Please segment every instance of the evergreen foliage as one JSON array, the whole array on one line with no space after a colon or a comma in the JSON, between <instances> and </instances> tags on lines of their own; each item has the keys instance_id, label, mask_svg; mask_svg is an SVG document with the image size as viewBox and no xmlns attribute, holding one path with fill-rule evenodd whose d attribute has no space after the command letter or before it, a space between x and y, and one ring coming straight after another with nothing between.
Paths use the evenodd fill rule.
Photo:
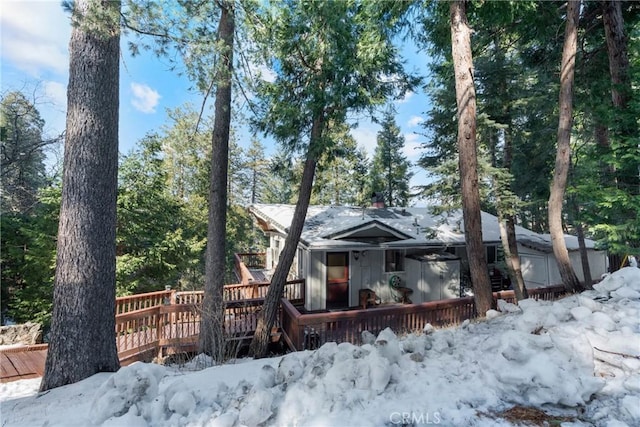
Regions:
<instances>
[{"instance_id":1,"label":"evergreen foliage","mask_svg":"<svg viewBox=\"0 0 640 427\"><path fill-rule=\"evenodd\" d=\"M542 233L548 232L547 205L554 162L558 109L557 96L559 89L557 79L562 49L565 8L558 2L521 1L517 2L467 2L468 18L473 29L474 78L477 89L480 180L484 211L497 212L497 199L501 200L502 208L512 212L520 225ZM576 233L576 222L584 224L588 237L594 238L613 253L633 253L640 245L637 187L625 185L633 175L638 176L638 132L624 133L634 122L637 129L639 113L637 93L627 93L629 101L625 109L615 108L611 102L611 80L602 15L605 2L585 2L582 11L575 86L572 170L570 174L564 220L568 233ZM423 5L417 42L434 58L430 65L431 81L427 88L433 102L423 124L427 141L419 165L425 168L433 179L422 188L422 195L446 209L459 206L459 185L457 177L455 139L455 106L448 25L447 4L440 2L429 2ZM630 87L638 87L640 75L638 66L640 9L630 2L621 2L628 45ZM503 148L508 141L511 146L508 170L499 170L506 160ZM621 171L626 171L627 178L620 178Z\"/></svg>"},{"instance_id":2,"label":"evergreen foliage","mask_svg":"<svg viewBox=\"0 0 640 427\"><path fill-rule=\"evenodd\" d=\"M139 149L126 156L121 163L119 178L117 245L117 287L118 295L126 295L161 290L166 286L177 287L181 280L197 267L204 245L202 235L193 232L204 227L192 227L199 219L190 217L184 201L170 194L167 184L167 172L161 153L162 140L156 135L150 135L139 142ZM188 289L195 287L194 283L184 282L180 284Z\"/></svg>"},{"instance_id":3,"label":"evergreen foliage","mask_svg":"<svg viewBox=\"0 0 640 427\"><path fill-rule=\"evenodd\" d=\"M266 62L276 74L275 82L256 78L242 88L258 94L248 102L256 109L255 128L272 135L281 143L275 155L265 156L265 147L257 138L244 150L232 136L230 146L226 233L227 282L234 282L232 253L264 250L264 238L253 226L244 206L253 203L297 203L307 154L317 160L311 203L365 206L372 191L383 191L389 207L409 204L409 163L401 153L403 141L391 109L385 112L374 158L370 161L349 134L347 111L363 110L373 117L375 106L384 104L416 81L404 74L391 39L403 25L432 59L426 89L433 103L423 122L426 143L418 166L427 169L430 179L420 192L440 210L461 207L456 137L456 110L448 6L446 2L347 2L238 2L236 36L242 41L236 62ZM515 2L467 2L467 15L473 30L474 80L477 90L480 191L483 210L514 216L518 224L539 232L548 232L547 205L555 151L558 79L565 8L562 2L519 1ZM206 241L212 122L193 106L185 105L168 112L172 123L140 141L138 149L120 158L117 237L117 290L119 295L162 289L167 285L181 289L202 289L204 273L203 257ZM636 184L640 159L638 148L640 63L640 8L635 2L621 2L629 58L628 85L612 84L603 18L603 2L586 1L582 11L576 74L571 165L563 218L567 232L574 233L579 225L613 254L637 253L640 243L640 189ZM0 123L2 190L2 313L16 321L39 320L49 322L61 184L44 174L45 146L60 139L43 137L44 123L33 103L22 93L11 92L2 95ZM221 52L215 38L219 9L215 2L126 1L121 18L128 31L141 36L130 46L131 50L152 49L190 77L195 87L207 98L218 83L214 77ZM316 145L310 145L314 117L322 123ZM620 91L627 101L623 108L612 103L612 89ZM99 16L84 27L99 28Z\"/></svg>"},{"instance_id":4,"label":"evergreen foliage","mask_svg":"<svg viewBox=\"0 0 640 427\"><path fill-rule=\"evenodd\" d=\"M53 141L43 140L43 129L45 123L35 105L24 96L23 92L9 92L0 98L0 141L1 145L0 160L0 174L2 181L0 212L5 213L10 212L25 213L34 207L36 203L38 190L46 184L44 159L45 155L44 148Z\"/></svg>"},{"instance_id":5,"label":"evergreen foliage","mask_svg":"<svg viewBox=\"0 0 640 427\"><path fill-rule=\"evenodd\" d=\"M0 280L2 292L2 325L7 319L17 323L32 321L39 322L48 327L51 315L58 221L60 205L61 189L59 184L39 190L37 205L27 213L8 212L0 215L1 255L1 273Z\"/></svg>"},{"instance_id":6,"label":"evergreen foliage","mask_svg":"<svg viewBox=\"0 0 640 427\"><path fill-rule=\"evenodd\" d=\"M411 164L403 153L405 141L395 121L396 111L392 106L385 111L381 124L382 128L377 135L377 144L373 158L370 176L370 195L374 192L382 192L386 205L391 207L396 206L407 206L410 199L409 184L412 174L410 170Z\"/></svg>"}]
</instances>

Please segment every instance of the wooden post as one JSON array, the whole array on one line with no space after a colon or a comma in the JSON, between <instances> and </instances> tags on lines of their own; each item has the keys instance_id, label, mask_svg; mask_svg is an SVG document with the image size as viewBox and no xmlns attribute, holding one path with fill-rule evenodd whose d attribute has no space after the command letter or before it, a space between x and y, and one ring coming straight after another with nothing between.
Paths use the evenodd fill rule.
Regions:
<instances>
[{"instance_id":1,"label":"wooden post","mask_svg":"<svg viewBox=\"0 0 640 427\"><path fill-rule=\"evenodd\" d=\"M156 314L156 328L157 344L158 348L157 353L157 358L160 360L163 356L162 347L160 346L160 342L164 337L164 330L163 332L164 327L162 324L162 319L163 315L161 311L161 305L156 308L157 313Z\"/></svg>"}]
</instances>

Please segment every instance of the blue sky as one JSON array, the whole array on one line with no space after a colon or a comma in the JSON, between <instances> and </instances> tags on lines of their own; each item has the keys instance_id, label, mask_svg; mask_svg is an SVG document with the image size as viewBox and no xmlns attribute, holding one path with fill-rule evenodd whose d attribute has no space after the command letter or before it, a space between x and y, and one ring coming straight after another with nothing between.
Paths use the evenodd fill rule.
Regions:
<instances>
[{"instance_id":1,"label":"blue sky","mask_svg":"<svg viewBox=\"0 0 640 427\"><path fill-rule=\"evenodd\" d=\"M71 30L69 18L58 0L23 1L13 0L3 0L0 11L1 83L3 93L9 90L22 90L28 94L35 93L37 97L36 104L46 122L45 131L51 135L60 134L65 128L66 88L68 77L68 43ZM149 132L159 131L161 127L170 124L166 111L190 102L199 107L203 97L190 89L191 84L187 78L169 70L168 62L146 52L132 58L123 40L120 70L120 152L125 153L136 147L136 142ZM403 100L396 102L397 115L396 120L406 140L405 153L411 162L417 160L420 152L417 148L423 138L415 133L421 131L419 124L428 108L428 100L424 93L418 91L408 94ZM351 132L357 142L372 156L379 126L366 119L359 120L359 126ZM403 47L403 54L408 58L410 70L426 73L426 55L417 53L414 46L408 44ZM245 148L250 144L250 135L245 127L238 130L238 143ZM424 173L415 167L416 176L412 180L411 185L424 184ZM263 140L269 151L273 151L271 140Z\"/></svg>"}]
</instances>

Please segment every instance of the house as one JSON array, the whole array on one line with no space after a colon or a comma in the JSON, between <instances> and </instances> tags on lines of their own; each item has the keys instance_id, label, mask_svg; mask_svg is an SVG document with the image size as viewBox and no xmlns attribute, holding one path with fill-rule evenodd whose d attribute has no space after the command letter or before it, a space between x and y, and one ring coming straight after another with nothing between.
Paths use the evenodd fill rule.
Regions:
<instances>
[{"instance_id":1,"label":"house","mask_svg":"<svg viewBox=\"0 0 640 427\"><path fill-rule=\"evenodd\" d=\"M305 278L306 282L306 294L305 309L311 311L331 309L343 309L360 305L362 296L372 291L381 303L404 302L418 303L461 296L468 272L462 211L434 215L429 208L421 207L404 208L325 206L310 206L290 274L291 279ZM526 287L542 287L562 283L553 254L550 237L516 226L516 234ZM269 240L266 261L267 270L275 269L293 218L295 205L255 204L248 208ZM499 253L501 245L497 216L482 212L483 235L490 272L496 282L500 284ZM592 277L599 277L608 270L606 253L595 249L593 241L586 240ZM565 239L579 280L583 278L577 239L567 235Z\"/></svg>"}]
</instances>

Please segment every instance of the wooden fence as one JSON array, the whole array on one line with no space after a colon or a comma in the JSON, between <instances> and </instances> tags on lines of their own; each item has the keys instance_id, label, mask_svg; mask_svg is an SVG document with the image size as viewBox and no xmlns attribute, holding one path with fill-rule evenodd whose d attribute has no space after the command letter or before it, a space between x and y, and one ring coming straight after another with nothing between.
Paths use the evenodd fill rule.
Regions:
<instances>
[{"instance_id":1,"label":"wooden fence","mask_svg":"<svg viewBox=\"0 0 640 427\"><path fill-rule=\"evenodd\" d=\"M266 253L262 252L263 253L236 253L235 256L237 260L243 264L249 269L266 269Z\"/></svg>"},{"instance_id":2,"label":"wooden fence","mask_svg":"<svg viewBox=\"0 0 640 427\"><path fill-rule=\"evenodd\" d=\"M116 315L138 310L149 308L165 304L169 304L171 302L171 298L175 295L175 291L167 290L163 291L159 291L135 295L120 297L116 297Z\"/></svg>"},{"instance_id":3,"label":"wooden fence","mask_svg":"<svg viewBox=\"0 0 640 427\"><path fill-rule=\"evenodd\" d=\"M125 365L134 361L178 351L195 351L197 348L202 309L203 291L178 292L169 290L117 298L116 333L116 342L121 363ZM226 285L224 291L225 306L224 323L228 340L238 340L251 338L255 330L259 311L263 305L268 285L260 283L248 285ZM289 298L296 304L303 304L305 280L288 281L285 286L285 298ZM277 328L281 327L278 320Z\"/></svg>"},{"instance_id":4,"label":"wooden fence","mask_svg":"<svg viewBox=\"0 0 640 427\"><path fill-rule=\"evenodd\" d=\"M362 344L361 333L366 330L376 335L388 326L397 334L422 331L427 322L437 327L459 324L465 320L476 317L475 305L472 297L430 302L419 304L396 305L370 308L365 310L354 310L335 312L304 314L300 313L295 306L285 299L281 300L282 326L284 338L292 349L299 350L316 348L327 342L350 342L354 344ZM529 290L529 298L548 300L553 300L566 293L563 286L549 288L533 289ZM515 301L514 291L501 291L493 294L494 300L501 299L511 302Z\"/></svg>"},{"instance_id":5,"label":"wooden fence","mask_svg":"<svg viewBox=\"0 0 640 427\"><path fill-rule=\"evenodd\" d=\"M225 292L224 296L225 300L240 300L256 298L265 298L270 284L269 282L261 282L258 283L226 285L224 291ZM284 292L284 298L286 298L294 304L304 304L305 298L305 279L299 279L286 282Z\"/></svg>"}]
</instances>

